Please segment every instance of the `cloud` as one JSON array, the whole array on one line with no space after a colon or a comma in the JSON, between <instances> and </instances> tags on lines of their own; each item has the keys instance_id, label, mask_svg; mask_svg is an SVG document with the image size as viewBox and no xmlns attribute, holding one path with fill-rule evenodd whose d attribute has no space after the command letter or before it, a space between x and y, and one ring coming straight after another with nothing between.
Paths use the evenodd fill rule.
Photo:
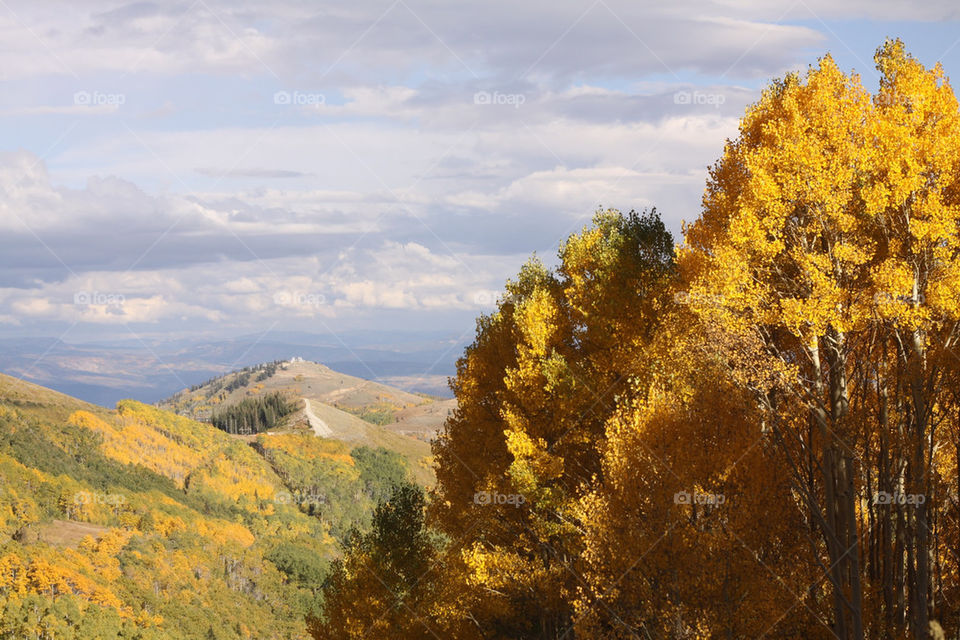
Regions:
<instances>
[{"instance_id":1,"label":"cloud","mask_svg":"<svg viewBox=\"0 0 960 640\"><path fill-rule=\"evenodd\" d=\"M120 107L115 104L104 104L100 105L44 105L0 110L0 116L20 116L49 115L53 114L60 115L79 115L83 116L108 115L115 114Z\"/></svg>"},{"instance_id":2,"label":"cloud","mask_svg":"<svg viewBox=\"0 0 960 640\"><path fill-rule=\"evenodd\" d=\"M166 331L264 331L268 326L313 330L319 325L396 327L445 322L467 329L531 252L552 256L562 238L586 224L597 207L638 208L657 206L671 230L697 217L706 171L767 79L804 65L839 38L829 20L955 20L953 4L937 1L914 8L893 0L844 3L808 0L787 8L759 2L719 0L642 3L626 0L574 3L493 1L450 6L445 0L385 0L337 4L279 0L268 3L93 0L51 5L14 0L0 17L0 68L8 89L0 103L11 149L0 153L0 324L58 333L76 323L109 332L122 325Z\"/></svg>"},{"instance_id":3,"label":"cloud","mask_svg":"<svg viewBox=\"0 0 960 640\"><path fill-rule=\"evenodd\" d=\"M490 303L478 296L491 281L502 280L501 269L511 269L517 258L499 259L490 256L440 255L417 243L385 242L375 247L343 250L332 266L319 256L300 258L278 258L259 263L247 262L234 264L226 271L222 265L196 264L172 268L126 272L93 271L28 288L0 288L0 310L3 316L39 322L80 323L86 325L128 325L134 327L189 323L199 328L216 324L252 329L267 323L312 323L337 321L341 328L349 318L389 311L418 312L436 310L462 312L466 318Z\"/></svg>"},{"instance_id":4,"label":"cloud","mask_svg":"<svg viewBox=\"0 0 960 640\"><path fill-rule=\"evenodd\" d=\"M630 98L624 92L582 86L557 94L557 100L534 103L522 124L511 129L494 118L467 131L442 128L422 131L370 121L253 130L225 129L184 133L142 133L134 145L115 139L82 154L86 163L110 162L108 169L122 172L141 162L150 174L180 166L226 166L251 139L259 140L255 155L266 166L287 162L288 169L236 169L232 175L243 186L229 189L215 177L208 192L150 194L129 179L111 176L91 177L79 188L56 185L44 161L28 152L0 154L0 262L0 286L28 287L94 272L137 272L213 264L228 272L247 262L266 270L277 258L318 258L324 265L336 265L344 248L369 250L393 243L412 255L422 246L435 256L466 255L524 256L535 250L551 253L562 238L586 222L599 205L627 209L658 205L675 231L681 218L694 219L706 165L717 156L725 138L735 133L736 119L720 108L704 104L678 104L661 91L651 104L649 118L595 119L567 113L566 106L587 99L616 111ZM296 187L280 189L258 186L260 181L283 175ZM746 101L751 92L732 89L722 107ZM387 298L368 287L365 296L345 296L346 303ZM424 273L438 274L445 266L423 263ZM390 304L411 306L409 297L399 296ZM496 279L476 286L499 287ZM319 144L324 154L310 153Z\"/></svg>"},{"instance_id":5,"label":"cloud","mask_svg":"<svg viewBox=\"0 0 960 640\"><path fill-rule=\"evenodd\" d=\"M333 208L318 212L315 208L260 206L233 197L178 195L151 196L128 181L112 177L92 177L82 189L54 186L43 161L28 152L0 153L0 286L28 286L37 282L60 280L90 271L125 272L229 261L259 261L285 256L334 252L336 248L375 229L356 216L350 218Z\"/></svg>"},{"instance_id":6,"label":"cloud","mask_svg":"<svg viewBox=\"0 0 960 640\"><path fill-rule=\"evenodd\" d=\"M221 178L225 177L236 178L294 178L307 177L314 174L306 172L288 170L255 168L247 169L226 169L198 168L195 172L210 177Z\"/></svg>"},{"instance_id":7,"label":"cloud","mask_svg":"<svg viewBox=\"0 0 960 640\"><path fill-rule=\"evenodd\" d=\"M713 3L719 10L736 12L744 16L750 16L758 20L801 20L813 17L824 19L849 19L854 18L887 21L919 20L924 21L954 21L960 19L960 11L955 3L948 0L935 0L914 5L894 0L851 0L844 2L834 2L830 0L809 0L787 7L779 6L760 0L720 0Z\"/></svg>"},{"instance_id":8,"label":"cloud","mask_svg":"<svg viewBox=\"0 0 960 640\"><path fill-rule=\"evenodd\" d=\"M755 44L741 61L745 72L767 74L790 62L790 51L821 42L820 33L807 27L774 23L778 16L763 7L737 8L740 19L725 19L731 8L721 3L684 1L672 6L616 0L583 5L534 1L518 4L502 0L463 4L454 13L440 0L379 1L319 9L313 4L282 0L265 5L239 5L222 0L200 3L178 2L139 2L126 4L97 0L52 12L28 3L14 3L16 12L2 18L0 32L6 45L2 60L9 75L58 74L75 76L103 72L266 74L278 77L330 78L337 82L370 68L406 72L427 65L469 75L564 80L579 77L625 77L638 74L692 70L701 73L722 72L744 53L745 44ZM925 10L931 17L944 13L935 8ZM817 10L837 12L827 2ZM861 11L870 11L868 4L860 3Z\"/></svg>"}]
</instances>

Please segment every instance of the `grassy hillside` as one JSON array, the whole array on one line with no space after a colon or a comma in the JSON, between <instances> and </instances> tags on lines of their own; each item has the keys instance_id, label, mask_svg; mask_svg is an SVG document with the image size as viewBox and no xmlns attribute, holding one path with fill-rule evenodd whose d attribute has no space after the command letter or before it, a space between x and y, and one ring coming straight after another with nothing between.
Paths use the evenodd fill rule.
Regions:
<instances>
[{"instance_id":1,"label":"grassy hillside","mask_svg":"<svg viewBox=\"0 0 960 640\"><path fill-rule=\"evenodd\" d=\"M295 398L309 398L314 406L323 405L339 410L328 423L338 433L336 437L356 441L372 436L375 431L368 428L351 437L351 429L357 430L360 424L345 417L350 415L395 434L428 442L437 432L455 405L455 401L411 393L376 382L339 373L319 363L298 361L264 364L228 374L181 392L158 405L198 420L207 420L223 406L237 404L245 399L280 392Z\"/></svg>"},{"instance_id":2,"label":"grassy hillside","mask_svg":"<svg viewBox=\"0 0 960 640\"><path fill-rule=\"evenodd\" d=\"M408 462L418 482L429 485L433 482L429 442L454 406L454 402L411 393L374 382L338 373L319 363L299 361L269 363L231 373L183 391L158 405L163 408L194 419L207 421L242 403L281 393L297 405L297 411L285 418L283 426L272 431L278 433L301 433L310 429L353 446L383 447L401 454ZM309 400L311 412L307 413L305 400Z\"/></svg>"},{"instance_id":3,"label":"grassy hillside","mask_svg":"<svg viewBox=\"0 0 960 640\"><path fill-rule=\"evenodd\" d=\"M207 425L137 402L122 401L113 412L0 374L0 639L13 638L204 638L305 638L303 617L316 610L327 567L351 527L366 528L375 502L392 483L412 473L404 457L389 451L318 438L311 433L258 436L253 440L234 437Z\"/></svg>"}]
</instances>

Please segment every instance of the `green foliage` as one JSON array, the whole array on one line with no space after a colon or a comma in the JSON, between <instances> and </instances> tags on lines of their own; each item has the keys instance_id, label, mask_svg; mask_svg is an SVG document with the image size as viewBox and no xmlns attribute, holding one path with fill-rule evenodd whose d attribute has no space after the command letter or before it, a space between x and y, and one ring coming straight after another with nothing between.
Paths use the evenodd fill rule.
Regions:
<instances>
[{"instance_id":1,"label":"green foliage","mask_svg":"<svg viewBox=\"0 0 960 640\"><path fill-rule=\"evenodd\" d=\"M113 414L76 403L68 421L43 403L7 403L0 392L0 533L7 541L0 545L0 639L111 639L294 638L303 637L305 617L318 611L321 587L334 547L327 525L274 496L288 489L256 450L210 427L137 403L124 401ZM192 464L181 487L173 473L186 459ZM76 528L100 538L96 540L68 536Z\"/></svg>"},{"instance_id":2,"label":"green foliage","mask_svg":"<svg viewBox=\"0 0 960 640\"><path fill-rule=\"evenodd\" d=\"M382 447L374 448L366 446L353 448L351 454L360 472L360 481L367 496L376 504L387 498L391 493L394 487L410 481L410 472L405 458L394 451Z\"/></svg>"},{"instance_id":3,"label":"green foliage","mask_svg":"<svg viewBox=\"0 0 960 640\"><path fill-rule=\"evenodd\" d=\"M225 407L211 416L211 423L217 428L232 434L253 434L268 430L277 426L283 418L296 410L296 404L279 392L255 398L246 398L239 403Z\"/></svg>"},{"instance_id":4,"label":"green foliage","mask_svg":"<svg viewBox=\"0 0 960 640\"><path fill-rule=\"evenodd\" d=\"M287 434L279 436L259 436L257 446L291 492L291 500L304 512L320 519L329 529L331 535L343 541L350 530L356 528L364 530L369 526L371 515L377 503L388 496L395 485L408 481L411 475L406 459L396 452L380 447L374 448L362 446L349 451L343 443L322 440L310 435L296 435Z\"/></svg>"},{"instance_id":5,"label":"green foliage","mask_svg":"<svg viewBox=\"0 0 960 640\"><path fill-rule=\"evenodd\" d=\"M310 621L310 632L317 639L335 640L358 637L357 631L367 631L372 637L393 638L429 638L429 625L419 615L411 615L412 611L422 611L425 603L435 601L435 581L422 579L431 571L440 551L439 540L426 528L424 518L425 498L423 489L416 485L405 483L396 485L376 509L369 533L353 531L346 542L344 557L336 561L325 589L322 615ZM358 619L363 629L357 628Z\"/></svg>"},{"instance_id":6,"label":"green foliage","mask_svg":"<svg viewBox=\"0 0 960 640\"><path fill-rule=\"evenodd\" d=\"M0 640L15 640L51 638L59 640L115 639L120 640L160 640L163 636L155 631L140 628L130 620L123 620L114 609L87 603L73 596L63 596L55 599L44 595L31 594L21 599L10 599L5 602L0 613Z\"/></svg>"},{"instance_id":7,"label":"green foliage","mask_svg":"<svg viewBox=\"0 0 960 640\"><path fill-rule=\"evenodd\" d=\"M264 557L272 563L293 582L311 588L316 588L322 584L329 570L329 562L319 557L315 550L292 542L284 542L267 552Z\"/></svg>"},{"instance_id":8,"label":"green foliage","mask_svg":"<svg viewBox=\"0 0 960 640\"><path fill-rule=\"evenodd\" d=\"M356 544L373 552L374 556L385 561L384 570L390 578L408 587L412 586L425 570L433 538L424 527L425 496L422 487L407 483L396 485L386 499L378 504L374 516L370 533L359 538Z\"/></svg>"},{"instance_id":9,"label":"green foliage","mask_svg":"<svg viewBox=\"0 0 960 640\"><path fill-rule=\"evenodd\" d=\"M276 360L272 362L246 367L236 372L232 372L228 374L211 378L201 383L190 386L188 392L195 392L206 386L212 387L211 395L223 389L230 392L246 385L249 381L252 374L257 372L256 382L260 382L274 375L278 369L284 364L284 360Z\"/></svg>"},{"instance_id":10,"label":"green foliage","mask_svg":"<svg viewBox=\"0 0 960 640\"><path fill-rule=\"evenodd\" d=\"M209 514L229 517L235 514L229 507L201 495L185 495L171 479L136 464L124 464L104 456L99 449L101 437L85 428L67 424L58 425L54 431L42 422L17 412L0 414L0 453L6 454L26 467L33 468L48 474L66 476L95 491L108 492L120 486L126 491L147 493L155 491ZM47 516L56 514L55 502L39 499Z\"/></svg>"}]
</instances>

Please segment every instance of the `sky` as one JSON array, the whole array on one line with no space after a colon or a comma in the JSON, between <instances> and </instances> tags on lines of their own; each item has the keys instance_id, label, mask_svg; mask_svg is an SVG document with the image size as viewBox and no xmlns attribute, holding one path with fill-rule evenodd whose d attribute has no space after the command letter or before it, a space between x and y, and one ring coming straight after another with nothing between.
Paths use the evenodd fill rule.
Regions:
<instances>
[{"instance_id":1,"label":"sky","mask_svg":"<svg viewBox=\"0 0 960 640\"><path fill-rule=\"evenodd\" d=\"M770 80L813 63L827 52L875 89L874 52L887 36L902 37L910 51L928 66L941 61L948 75L960 73L958 11L954 2L788 0L782 3L726 0L647 2L613 0L500 2L385 0L348 2L211 0L148 2L0 1L0 338L49 335L70 342L128 337L204 339L285 331L336 332L415 330L470 334L477 314L490 310L505 282L534 253L552 264L561 240L586 225L597 208L640 209L656 206L680 242L682 222L697 219L707 169L737 130L738 119Z\"/></svg>"}]
</instances>

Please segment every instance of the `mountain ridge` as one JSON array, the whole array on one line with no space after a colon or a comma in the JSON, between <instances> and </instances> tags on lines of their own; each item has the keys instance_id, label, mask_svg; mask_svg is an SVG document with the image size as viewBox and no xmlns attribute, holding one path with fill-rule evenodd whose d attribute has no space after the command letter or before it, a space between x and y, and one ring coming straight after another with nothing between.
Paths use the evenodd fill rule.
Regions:
<instances>
[{"instance_id":1,"label":"mountain ridge","mask_svg":"<svg viewBox=\"0 0 960 640\"><path fill-rule=\"evenodd\" d=\"M158 406L198 420L208 420L218 409L252 397L261 397L271 393L282 393L298 401L309 398L315 411L327 414L331 419L323 418L338 439L349 441L362 441L379 432L370 425L396 435L428 442L436 435L456 405L455 400L408 392L379 382L336 371L324 364L298 358L259 364L230 372L181 391L157 403ZM302 407L292 419L292 423L310 423Z\"/></svg>"}]
</instances>

